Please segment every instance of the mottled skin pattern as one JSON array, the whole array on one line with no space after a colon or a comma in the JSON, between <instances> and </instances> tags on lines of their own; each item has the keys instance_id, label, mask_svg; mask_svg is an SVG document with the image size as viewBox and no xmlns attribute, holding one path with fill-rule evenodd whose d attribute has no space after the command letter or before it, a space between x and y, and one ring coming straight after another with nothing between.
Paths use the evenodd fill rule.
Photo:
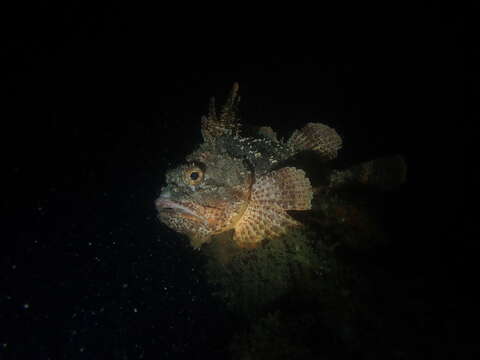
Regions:
<instances>
[{"instance_id":1,"label":"mottled skin pattern","mask_svg":"<svg viewBox=\"0 0 480 360\"><path fill-rule=\"evenodd\" d=\"M313 150L325 159L333 159L341 145L341 139L333 129L323 124L308 124L301 130L295 131L287 143L278 141L272 129L264 126L256 137L243 137L240 133L241 122L238 113L238 84L235 84L229 97L218 116L213 99L208 117L203 117L201 129L204 141L197 150L188 156L185 164L167 172L165 185L160 196L156 202L160 220L172 229L189 237L194 247L199 247L213 235L234 229L233 239L241 246L258 243L263 239L281 234L290 226L299 224L287 214L287 210L308 210L313 195L310 183L303 171L292 167L280 168L283 161L304 150Z\"/></svg>"},{"instance_id":2,"label":"mottled skin pattern","mask_svg":"<svg viewBox=\"0 0 480 360\"><path fill-rule=\"evenodd\" d=\"M166 198L192 211L196 215L183 211L172 211L165 209L159 212L161 221L177 231L188 235L194 244L200 245L210 235L226 231L231 228L236 216L244 211L246 205L249 200L253 176L242 160L225 155L216 154L208 152L196 152L194 157L190 155L188 163L170 171L166 175L166 184L157 203L165 205ZM204 178L200 181L192 180L192 173L198 173Z\"/></svg>"}]
</instances>

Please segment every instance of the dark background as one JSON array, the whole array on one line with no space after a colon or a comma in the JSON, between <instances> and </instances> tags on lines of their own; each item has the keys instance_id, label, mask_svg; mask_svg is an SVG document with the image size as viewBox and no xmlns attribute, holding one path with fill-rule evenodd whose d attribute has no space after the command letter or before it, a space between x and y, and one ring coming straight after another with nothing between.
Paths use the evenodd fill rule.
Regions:
<instances>
[{"instance_id":1,"label":"dark background","mask_svg":"<svg viewBox=\"0 0 480 360\"><path fill-rule=\"evenodd\" d=\"M423 336L430 336L433 345L442 343L457 354L466 354L471 347L467 336L461 332L460 319L468 318L474 266L474 240L467 230L475 219L466 202L477 161L470 158L475 136L469 120L479 113L472 100L478 93L475 59L479 49L471 37L474 32L471 8L448 8L421 2L366 7L341 5L299 9L273 7L264 10L235 2L225 8L197 9L186 3L175 9L164 5L146 6L124 2L87 4L83 2L55 4L42 2L38 4L23 4L1 11L2 25L1 135L3 179L0 281L0 358L34 359L152 358L153 354L172 359L225 358L222 348L233 331L221 306L212 299L202 271L203 258L187 246L186 240L157 223L154 203L167 169L179 163L200 141L200 116L206 113L209 96L224 97L234 81L240 82L243 121L256 125L270 125L284 137L308 121L322 121L336 128L345 140L342 156L353 162L399 153L405 156L409 169L407 185L389 195L387 223L395 242L378 259L394 277L418 283L415 296L432 305L432 314Z\"/></svg>"}]
</instances>

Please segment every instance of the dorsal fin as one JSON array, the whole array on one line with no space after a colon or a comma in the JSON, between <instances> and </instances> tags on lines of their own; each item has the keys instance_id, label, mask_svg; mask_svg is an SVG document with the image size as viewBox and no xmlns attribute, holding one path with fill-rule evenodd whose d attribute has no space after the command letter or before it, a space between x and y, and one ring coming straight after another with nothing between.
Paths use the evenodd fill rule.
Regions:
<instances>
[{"instance_id":1,"label":"dorsal fin","mask_svg":"<svg viewBox=\"0 0 480 360\"><path fill-rule=\"evenodd\" d=\"M215 98L212 97L210 101L209 112L207 117L202 117L201 129L203 138L205 142L213 143L216 137L226 135L235 136L240 133L240 118L238 108L240 97L238 94L239 84L235 82L229 95L218 116L216 112Z\"/></svg>"},{"instance_id":2,"label":"dorsal fin","mask_svg":"<svg viewBox=\"0 0 480 360\"><path fill-rule=\"evenodd\" d=\"M320 155L324 160L331 160L336 158L338 152L342 146L342 140L336 131L336 130L326 125L319 123L308 123L300 130L295 130L289 139L287 143L292 149L295 154L304 151L313 151Z\"/></svg>"}]
</instances>

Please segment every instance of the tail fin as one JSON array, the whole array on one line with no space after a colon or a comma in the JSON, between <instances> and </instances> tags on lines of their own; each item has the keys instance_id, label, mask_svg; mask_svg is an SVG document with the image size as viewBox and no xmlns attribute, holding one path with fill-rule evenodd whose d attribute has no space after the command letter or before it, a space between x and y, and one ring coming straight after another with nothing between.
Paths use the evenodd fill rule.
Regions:
<instances>
[{"instance_id":1,"label":"tail fin","mask_svg":"<svg viewBox=\"0 0 480 360\"><path fill-rule=\"evenodd\" d=\"M330 187L338 188L339 187L364 185L377 187L382 190L388 190L400 185L406 181L407 166L403 157L397 154L396 156L381 158L362 163L346 170L334 171L331 176Z\"/></svg>"},{"instance_id":2,"label":"tail fin","mask_svg":"<svg viewBox=\"0 0 480 360\"><path fill-rule=\"evenodd\" d=\"M336 159L338 150L342 147L342 139L334 129L326 125L319 123L308 123L300 130L295 130L289 139L287 143L293 150L296 153L309 150L314 151L320 155L326 160Z\"/></svg>"}]
</instances>

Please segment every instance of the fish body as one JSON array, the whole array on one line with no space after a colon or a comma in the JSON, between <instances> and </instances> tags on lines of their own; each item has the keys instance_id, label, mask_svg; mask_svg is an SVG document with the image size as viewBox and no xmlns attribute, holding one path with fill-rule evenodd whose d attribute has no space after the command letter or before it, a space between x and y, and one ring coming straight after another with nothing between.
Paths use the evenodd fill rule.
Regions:
<instances>
[{"instance_id":1,"label":"fish body","mask_svg":"<svg viewBox=\"0 0 480 360\"><path fill-rule=\"evenodd\" d=\"M227 100L218 114L214 99L211 100L208 116L202 118L201 129L204 142L191 154L186 157L186 163L167 172L166 182L156 203L160 221L172 229L189 237L192 245L197 248L209 241L211 236L233 230L233 239L241 248L254 246L266 238L271 238L284 234L289 228L301 225L287 213L291 210L310 210L313 193L311 182L303 170L290 166L282 167L282 163L303 151L314 151L318 156L320 161L334 160L342 146L342 139L334 129L321 123L308 123L300 130L295 130L287 141L279 141L274 131L269 127L260 128L255 138L242 135L238 106L240 98L238 94L238 84L235 83ZM337 172L333 183L337 186L345 179L351 180L352 174Z\"/></svg>"}]
</instances>

